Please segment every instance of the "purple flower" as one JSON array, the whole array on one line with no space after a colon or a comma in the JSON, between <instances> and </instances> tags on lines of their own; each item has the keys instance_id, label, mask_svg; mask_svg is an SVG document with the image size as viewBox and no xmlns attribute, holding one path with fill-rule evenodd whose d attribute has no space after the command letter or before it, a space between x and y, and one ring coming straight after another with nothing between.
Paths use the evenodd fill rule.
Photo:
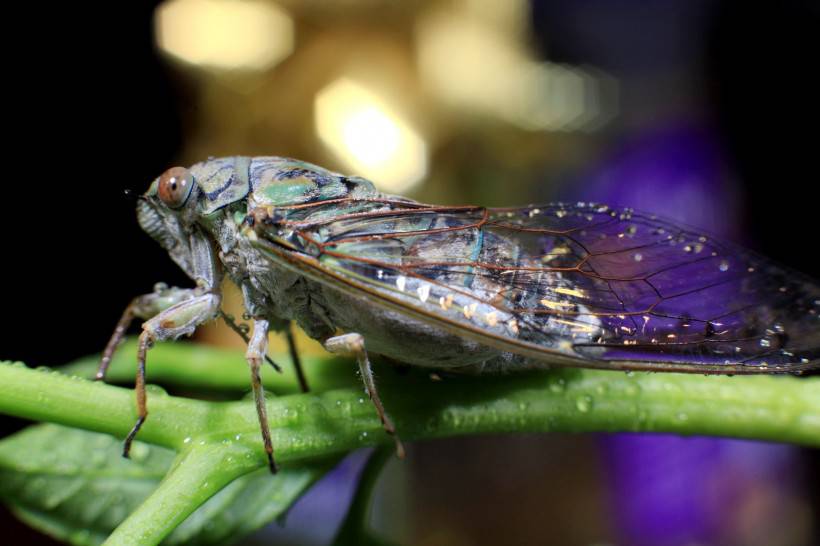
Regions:
<instances>
[{"instance_id":1,"label":"purple flower","mask_svg":"<svg viewBox=\"0 0 820 546\"><path fill-rule=\"evenodd\" d=\"M784 505L797 494L794 480L783 479L794 475L799 463L796 448L743 441L698 437L686 438L670 435L615 434L602 436L601 447L610 487L613 508L623 543L632 545L747 544L752 528L778 523L772 519L784 515L765 511L757 517L749 516L764 493ZM742 239L740 191L729 175L720 147L708 129L682 124L648 132L629 140L572 187L571 193L560 196L566 200L592 200L654 213L735 241Z\"/></svg>"}]
</instances>

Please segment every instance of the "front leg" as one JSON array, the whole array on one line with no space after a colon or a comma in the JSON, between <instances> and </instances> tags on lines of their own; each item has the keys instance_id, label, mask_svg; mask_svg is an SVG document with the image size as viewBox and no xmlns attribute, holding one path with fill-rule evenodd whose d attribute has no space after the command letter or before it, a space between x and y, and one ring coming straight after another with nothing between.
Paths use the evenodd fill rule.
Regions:
<instances>
[{"instance_id":1,"label":"front leg","mask_svg":"<svg viewBox=\"0 0 820 546\"><path fill-rule=\"evenodd\" d=\"M138 420L124 441L123 456L128 458L132 441L145 421L148 413L146 403L145 380L145 372L146 354L155 342L192 334L198 325L215 317L219 309L221 298L220 294L214 291L200 294L175 304L160 313L143 324L138 344L138 366L136 380L136 395Z\"/></svg>"},{"instance_id":2,"label":"front leg","mask_svg":"<svg viewBox=\"0 0 820 546\"><path fill-rule=\"evenodd\" d=\"M403 459L405 451L396 431L394 424L386 413L378 393L364 343L364 339L359 333L351 333L329 338L324 343L325 349L332 353L351 355L356 357L359 366L359 370L367 393L374 405L383 425L384 430L394 438L397 456Z\"/></svg>"},{"instance_id":3,"label":"front leg","mask_svg":"<svg viewBox=\"0 0 820 546\"><path fill-rule=\"evenodd\" d=\"M169 287L163 283L156 283L153 292L136 297L132 300L123 313L111 337L102 354L95 380L104 380L115 351L122 341L129 326L135 318L141 318L147 320L155 316L176 304L193 298L201 293L202 289L186 289L175 287Z\"/></svg>"}]
</instances>

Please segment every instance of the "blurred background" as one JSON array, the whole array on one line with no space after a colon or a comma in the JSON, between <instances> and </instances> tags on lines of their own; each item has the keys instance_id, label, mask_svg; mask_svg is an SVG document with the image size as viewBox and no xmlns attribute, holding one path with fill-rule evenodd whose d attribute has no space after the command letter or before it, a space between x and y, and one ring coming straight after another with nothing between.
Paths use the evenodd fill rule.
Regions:
<instances>
[{"instance_id":1,"label":"blurred background","mask_svg":"<svg viewBox=\"0 0 820 546\"><path fill-rule=\"evenodd\" d=\"M5 69L7 159L4 164L2 359L21 359L30 365L56 365L102 349L125 303L159 282L189 284L160 247L140 232L124 188L141 192L165 167L228 154L292 156L372 180L384 191L442 204L514 205L555 200L594 200L656 212L745 244L788 265L820 278L816 247L816 149L820 102L812 75L817 66L820 6L807 0L760 4L722 0L609 1L467 0L339 0L331 3L308 0L169 0L106 6L14 7L7 15ZM373 528L396 544L820 545L820 453L816 450L729 440L626 435L550 435L454 439L412 445L407 460L388 464L375 497ZM272 525L243 543L324 544L332 537L364 457L358 453L298 502L284 526ZM21 543L50 543L3 513L2 526ZM199 336L204 343L236 343L211 328ZM5 418L5 434L26 424Z\"/></svg>"}]
</instances>

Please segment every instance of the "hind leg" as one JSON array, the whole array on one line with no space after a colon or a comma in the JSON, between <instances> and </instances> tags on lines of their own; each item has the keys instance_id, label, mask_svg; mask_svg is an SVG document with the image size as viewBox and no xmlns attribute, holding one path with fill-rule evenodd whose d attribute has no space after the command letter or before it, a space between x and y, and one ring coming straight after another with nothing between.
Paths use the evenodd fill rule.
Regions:
<instances>
[{"instance_id":1,"label":"hind leg","mask_svg":"<svg viewBox=\"0 0 820 546\"><path fill-rule=\"evenodd\" d=\"M343 354L355 356L359 365L359 369L366 391L374 406L381 420L384 429L395 441L397 457L403 458L405 452L392 421L387 414L382 403L376 387L374 378L365 347L364 339L360 334L352 333L329 338L324 343L324 347L330 352L336 354Z\"/></svg>"}]
</instances>

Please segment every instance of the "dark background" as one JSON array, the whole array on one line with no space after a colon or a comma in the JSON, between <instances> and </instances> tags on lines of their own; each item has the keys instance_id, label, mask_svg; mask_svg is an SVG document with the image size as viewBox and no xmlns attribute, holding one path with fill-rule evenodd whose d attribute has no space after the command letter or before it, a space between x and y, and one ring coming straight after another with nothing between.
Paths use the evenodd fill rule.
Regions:
<instances>
[{"instance_id":1,"label":"dark background","mask_svg":"<svg viewBox=\"0 0 820 546\"><path fill-rule=\"evenodd\" d=\"M124 306L132 296L149 291L156 280L185 285L187 281L155 243L141 233L134 219L133 202L122 194L125 188L143 192L152 178L172 164L184 140L183 119L191 90L175 78L154 50L151 23L153 7L150 3L117 3L101 10L81 6L7 15L7 25L16 28L7 40L4 63L5 131L2 207L2 359L25 361L30 366L60 364L101 349ZM705 89L718 132L743 187L745 243L785 264L819 278L817 172L820 102L816 78L819 22L816 1L775 3L715 2L702 42ZM806 451L814 494L814 521L820 520L820 458L817 451ZM1 524L5 533L21 533L17 543L44 541L5 515ZM554 61L584 62L575 51L544 39ZM3 436L26 424L3 417ZM535 4L533 18L560 8L551 2L547 8Z\"/></svg>"}]
</instances>

